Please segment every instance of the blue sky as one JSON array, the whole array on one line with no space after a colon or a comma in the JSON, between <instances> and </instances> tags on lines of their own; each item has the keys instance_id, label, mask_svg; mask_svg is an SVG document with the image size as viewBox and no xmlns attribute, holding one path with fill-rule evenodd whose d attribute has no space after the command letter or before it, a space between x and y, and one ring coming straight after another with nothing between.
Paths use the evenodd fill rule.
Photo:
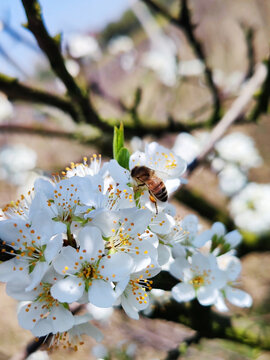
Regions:
<instances>
[{"instance_id":1,"label":"blue sky","mask_svg":"<svg viewBox=\"0 0 270 360\"><path fill-rule=\"evenodd\" d=\"M64 38L71 32L96 31L102 28L105 24L118 18L128 6L130 0L40 0L46 25L51 35L61 32ZM21 76L8 61L4 60L1 54L1 48L5 50L29 75L34 63L39 55L33 51L27 48L22 44L14 40L3 31L0 34L0 72L13 76ZM26 18L23 7L20 0L0 0L0 19L8 22L12 27L30 40L34 42L30 32L22 28L21 24L26 23Z\"/></svg>"}]
</instances>

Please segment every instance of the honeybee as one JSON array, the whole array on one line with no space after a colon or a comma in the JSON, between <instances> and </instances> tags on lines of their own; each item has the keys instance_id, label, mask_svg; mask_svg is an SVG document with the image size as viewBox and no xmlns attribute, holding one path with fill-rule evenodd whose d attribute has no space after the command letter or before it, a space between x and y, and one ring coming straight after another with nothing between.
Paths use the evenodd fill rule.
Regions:
<instances>
[{"instance_id":1,"label":"honeybee","mask_svg":"<svg viewBox=\"0 0 270 360\"><path fill-rule=\"evenodd\" d=\"M164 183L156 174L154 170L149 168L145 166L135 166L131 171L131 177L137 182L138 186L146 186L148 189L150 196L150 201L152 201L155 205L156 210L156 214L158 214L157 201L155 200L159 200L165 203L168 199L168 195L167 190Z\"/></svg>"}]
</instances>

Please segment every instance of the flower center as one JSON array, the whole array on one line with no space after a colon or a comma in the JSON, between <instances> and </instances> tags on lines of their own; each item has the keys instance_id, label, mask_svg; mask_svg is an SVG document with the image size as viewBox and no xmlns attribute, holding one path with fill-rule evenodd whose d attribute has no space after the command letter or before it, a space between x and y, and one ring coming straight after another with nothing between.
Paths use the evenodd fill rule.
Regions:
<instances>
[{"instance_id":1,"label":"flower center","mask_svg":"<svg viewBox=\"0 0 270 360\"><path fill-rule=\"evenodd\" d=\"M189 282L195 287L193 288L197 289L201 286L204 285L205 281L204 277L200 275L199 275L195 277Z\"/></svg>"}]
</instances>

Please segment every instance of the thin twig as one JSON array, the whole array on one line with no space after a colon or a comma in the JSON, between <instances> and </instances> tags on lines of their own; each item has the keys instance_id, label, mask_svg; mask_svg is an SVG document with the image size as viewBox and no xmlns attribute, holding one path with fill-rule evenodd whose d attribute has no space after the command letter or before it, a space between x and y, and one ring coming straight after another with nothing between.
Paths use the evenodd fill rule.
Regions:
<instances>
[{"instance_id":1,"label":"thin twig","mask_svg":"<svg viewBox=\"0 0 270 360\"><path fill-rule=\"evenodd\" d=\"M181 0L181 11L177 17L173 16L163 7L158 4L152 0L141 0L146 4L150 6L151 8L164 16L173 24L180 28L185 34L197 57L205 64L205 68L204 72L207 83L212 95L214 107L213 113L211 118L209 122L209 125L215 124L219 121L220 117L221 102L220 99L219 91L214 82L213 77L212 71L207 64L206 57L203 47L201 43L197 38L194 31L196 27L192 24L191 13L188 7L188 0Z\"/></svg>"},{"instance_id":2,"label":"thin twig","mask_svg":"<svg viewBox=\"0 0 270 360\"><path fill-rule=\"evenodd\" d=\"M81 117L81 120L96 126L104 130L111 131L111 126L101 120L93 108L86 90L80 88L76 81L66 69L65 62L60 50L60 36L51 37L47 31L42 18L42 13L38 0L21 0L24 7L28 22L25 26L27 28L32 32L40 48L47 57L50 63L52 69L65 85L69 95L72 99L74 103L78 108L78 112Z\"/></svg>"},{"instance_id":3,"label":"thin twig","mask_svg":"<svg viewBox=\"0 0 270 360\"><path fill-rule=\"evenodd\" d=\"M219 123L216 126L211 133L209 140L198 157L188 166L188 175L205 159L208 154L214 147L217 141L221 139L230 126L242 116L245 111L245 109L248 104L252 99L255 93L265 80L265 79L270 77L269 72L267 72L266 66L262 64L258 64L253 76L247 83L242 90L239 96L233 103L230 109L226 113Z\"/></svg>"},{"instance_id":4,"label":"thin twig","mask_svg":"<svg viewBox=\"0 0 270 360\"><path fill-rule=\"evenodd\" d=\"M257 121L257 120L261 114L267 113L270 99L270 55L269 57L265 62L265 64L267 68L267 75L263 84L262 87L261 91L258 97L256 105L250 116L249 120L252 121Z\"/></svg>"}]
</instances>

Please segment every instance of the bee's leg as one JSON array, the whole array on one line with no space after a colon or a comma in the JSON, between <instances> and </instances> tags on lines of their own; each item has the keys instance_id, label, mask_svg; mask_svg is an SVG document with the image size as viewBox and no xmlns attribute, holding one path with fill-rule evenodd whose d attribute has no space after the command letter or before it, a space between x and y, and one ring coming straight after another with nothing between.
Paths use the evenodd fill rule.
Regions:
<instances>
[{"instance_id":1,"label":"bee's leg","mask_svg":"<svg viewBox=\"0 0 270 360\"><path fill-rule=\"evenodd\" d=\"M158 211L157 202L153 195L150 193L149 198L151 202L155 204L156 212L156 216L158 213Z\"/></svg>"}]
</instances>

